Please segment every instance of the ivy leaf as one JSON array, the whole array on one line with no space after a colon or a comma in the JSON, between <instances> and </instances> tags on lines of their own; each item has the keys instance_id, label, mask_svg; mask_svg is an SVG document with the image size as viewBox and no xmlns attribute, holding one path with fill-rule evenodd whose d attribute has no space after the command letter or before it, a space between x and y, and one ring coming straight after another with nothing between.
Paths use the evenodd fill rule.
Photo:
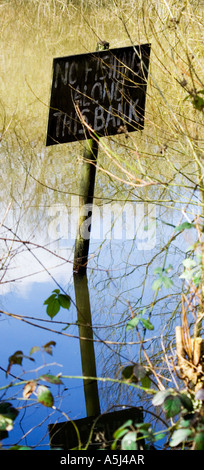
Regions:
<instances>
[{"instance_id":1,"label":"ivy leaf","mask_svg":"<svg viewBox=\"0 0 204 470\"><path fill-rule=\"evenodd\" d=\"M170 442L170 446L172 447L176 447L177 446L183 442L191 436L192 436L192 430L190 429L178 429L173 432L172 437Z\"/></svg>"},{"instance_id":2,"label":"ivy leaf","mask_svg":"<svg viewBox=\"0 0 204 470\"><path fill-rule=\"evenodd\" d=\"M163 408L166 413L166 417L169 418L176 416L179 413L181 409L181 402L179 397L174 395L171 395L166 397L163 403Z\"/></svg>"},{"instance_id":3,"label":"ivy leaf","mask_svg":"<svg viewBox=\"0 0 204 470\"><path fill-rule=\"evenodd\" d=\"M133 432L129 432L122 438L121 445L121 449L124 450L137 450L138 448L138 446L136 440L136 436L137 436L136 432L132 431Z\"/></svg>"},{"instance_id":4,"label":"ivy leaf","mask_svg":"<svg viewBox=\"0 0 204 470\"><path fill-rule=\"evenodd\" d=\"M181 402L181 403L186 410L190 412L193 411L193 404L191 399L185 394L181 393L179 396L179 398Z\"/></svg>"},{"instance_id":5,"label":"ivy leaf","mask_svg":"<svg viewBox=\"0 0 204 470\"><path fill-rule=\"evenodd\" d=\"M47 407L52 407L54 403L54 399L48 387L44 386L45 385L40 385L37 390L37 396L38 402Z\"/></svg>"},{"instance_id":6,"label":"ivy leaf","mask_svg":"<svg viewBox=\"0 0 204 470\"><path fill-rule=\"evenodd\" d=\"M171 391L169 390L163 390L165 391L160 391L156 393L152 400L152 404L155 406L161 406L166 398L171 395Z\"/></svg>"}]
</instances>

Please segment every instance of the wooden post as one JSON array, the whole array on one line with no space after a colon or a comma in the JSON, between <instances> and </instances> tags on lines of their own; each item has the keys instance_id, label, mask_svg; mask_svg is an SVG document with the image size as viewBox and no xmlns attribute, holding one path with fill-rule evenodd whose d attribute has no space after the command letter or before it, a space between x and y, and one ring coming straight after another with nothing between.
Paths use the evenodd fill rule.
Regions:
<instances>
[{"instance_id":1,"label":"wooden post","mask_svg":"<svg viewBox=\"0 0 204 470\"><path fill-rule=\"evenodd\" d=\"M94 192L96 169L97 158L98 152L98 142L94 140L90 139L85 142L84 155L84 160L82 165L80 186L78 226L77 236L75 241L74 264L73 269L75 273L85 274L87 265L89 248L91 230L91 226L87 223L91 221Z\"/></svg>"},{"instance_id":2,"label":"wooden post","mask_svg":"<svg viewBox=\"0 0 204 470\"><path fill-rule=\"evenodd\" d=\"M77 310L77 316L79 333L81 357L82 371L84 378L84 391L86 406L87 417L92 416L100 415L100 404L99 400L97 380L90 379L89 377L97 378L93 337L91 314L89 295L87 277L86 275L81 276L77 274L74 274L74 279L75 295Z\"/></svg>"},{"instance_id":3,"label":"wooden post","mask_svg":"<svg viewBox=\"0 0 204 470\"><path fill-rule=\"evenodd\" d=\"M88 139L85 144L82 168L81 173L79 205L79 212L77 236L75 242L75 246L73 270L76 273L84 275L86 271L88 259L89 248L91 229L92 207L93 203L95 180L98 151L98 143L97 139ZM103 41L98 43L96 51L109 49L109 43Z\"/></svg>"}]
</instances>

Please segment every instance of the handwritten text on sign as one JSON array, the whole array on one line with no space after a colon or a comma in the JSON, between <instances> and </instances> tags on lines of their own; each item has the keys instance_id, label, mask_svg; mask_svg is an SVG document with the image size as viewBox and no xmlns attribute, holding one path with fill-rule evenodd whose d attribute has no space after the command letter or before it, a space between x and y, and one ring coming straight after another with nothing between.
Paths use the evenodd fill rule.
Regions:
<instances>
[{"instance_id":1,"label":"handwritten text on sign","mask_svg":"<svg viewBox=\"0 0 204 470\"><path fill-rule=\"evenodd\" d=\"M144 125L145 99L149 65L150 45L146 44L139 46L113 49L55 59L53 63L53 75L46 146L90 138L90 129L100 136L113 135L123 132L129 132L142 129Z\"/></svg>"}]
</instances>

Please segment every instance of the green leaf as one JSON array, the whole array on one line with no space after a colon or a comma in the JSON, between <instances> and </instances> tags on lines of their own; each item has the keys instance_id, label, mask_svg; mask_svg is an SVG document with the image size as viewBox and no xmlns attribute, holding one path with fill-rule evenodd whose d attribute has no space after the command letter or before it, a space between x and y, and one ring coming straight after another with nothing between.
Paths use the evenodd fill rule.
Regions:
<instances>
[{"instance_id":1,"label":"green leaf","mask_svg":"<svg viewBox=\"0 0 204 470\"><path fill-rule=\"evenodd\" d=\"M157 434L154 434L154 440L155 442L165 438L166 436L166 434L161 432Z\"/></svg>"},{"instance_id":2,"label":"green leaf","mask_svg":"<svg viewBox=\"0 0 204 470\"><path fill-rule=\"evenodd\" d=\"M26 446L15 445L11 447L7 450L24 450L22 451L27 450L31 450L31 448L27 446Z\"/></svg>"},{"instance_id":3,"label":"green leaf","mask_svg":"<svg viewBox=\"0 0 204 470\"><path fill-rule=\"evenodd\" d=\"M163 287L168 289L169 288L173 285L173 284L172 280L168 277L166 276L164 276L162 277Z\"/></svg>"},{"instance_id":4,"label":"green leaf","mask_svg":"<svg viewBox=\"0 0 204 470\"><path fill-rule=\"evenodd\" d=\"M204 450L204 432L201 432L197 433L194 439L195 450Z\"/></svg>"},{"instance_id":5,"label":"green leaf","mask_svg":"<svg viewBox=\"0 0 204 470\"><path fill-rule=\"evenodd\" d=\"M149 423L144 422L142 423L138 423L136 424L137 428L138 429L142 431L144 430L147 431L151 426L151 424Z\"/></svg>"},{"instance_id":6,"label":"green leaf","mask_svg":"<svg viewBox=\"0 0 204 470\"><path fill-rule=\"evenodd\" d=\"M190 412L193 411L193 404L191 399L185 394L181 393L180 395L179 393L179 397L182 405L186 410Z\"/></svg>"},{"instance_id":7,"label":"green leaf","mask_svg":"<svg viewBox=\"0 0 204 470\"><path fill-rule=\"evenodd\" d=\"M166 398L171 395L171 391L169 390L163 390L165 391L160 391L156 393L156 396L155 394L152 400L152 404L155 406L161 406Z\"/></svg>"},{"instance_id":8,"label":"green leaf","mask_svg":"<svg viewBox=\"0 0 204 470\"><path fill-rule=\"evenodd\" d=\"M124 368L122 371L122 378L125 380L127 380L131 382L136 382L138 381L136 377L135 378L133 370L134 366L133 365L129 365L125 367Z\"/></svg>"},{"instance_id":9,"label":"green leaf","mask_svg":"<svg viewBox=\"0 0 204 470\"><path fill-rule=\"evenodd\" d=\"M116 430L113 435L114 439L117 440L124 436L127 432L127 429L125 428L120 428Z\"/></svg>"},{"instance_id":10,"label":"green leaf","mask_svg":"<svg viewBox=\"0 0 204 470\"><path fill-rule=\"evenodd\" d=\"M59 294L58 299L61 307L68 310L69 309L71 304L71 300L70 296L62 294Z\"/></svg>"},{"instance_id":11,"label":"green leaf","mask_svg":"<svg viewBox=\"0 0 204 470\"><path fill-rule=\"evenodd\" d=\"M125 429L126 433L127 431L126 427L127 428L132 425L133 421L131 420L127 420L126 422L115 431L114 430L113 437L116 438L117 438L118 432L121 430Z\"/></svg>"},{"instance_id":12,"label":"green leaf","mask_svg":"<svg viewBox=\"0 0 204 470\"><path fill-rule=\"evenodd\" d=\"M202 111L204 107L204 99L200 97L197 94L193 99L192 101L193 105L195 108L196 109L200 111Z\"/></svg>"},{"instance_id":13,"label":"green leaf","mask_svg":"<svg viewBox=\"0 0 204 470\"><path fill-rule=\"evenodd\" d=\"M149 330L154 330L154 327L150 321L146 319L142 318L140 318L140 320L145 328Z\"/></svg>"},{"instance_id":14,"label":"green leaf","mask_svg":"<svg viewBox=\"0 0 204 470\"><path fill-rule=\"evenodd\" d=\"M182 443L191 436L192 436L192 430L190 429L178 429L173 432L172 437L170 442L170 446L173 447L177 446Z\"/></svg>"},{"instance_id":15,"label":"green leaf","mask_svg":"<svg viewBox=\"0 0 204 470\"><path fill-rule=\"evenodd\" d=\"M3 402L1 403L0 404L0 431L10 431L13 427L13 422L16 418L18 415L18 410L13 407L9 402Z\"/></svg>"},{"instance_id":16,"label":"green leaf","mask_svg":"<svg viewBox=\"0 0 204 470\"><path fill-rule=\"evenodd\" d=\"M42 385L40 385L37 390L37 396L38 402L47 407L52 407L54 403L54 399L50 391L46 386Z\"/></svg>"},{"instance_id":17,"label":"green leaf","mask_svg":"<svg viewBox=\"0 0 204 470\"><path fill-rule=\"evenodd\" d=\"M163 270L161 267L156 267L158 268L155 268L153 272L155 275L158 274L162 274Z\"/></svg>"},{"instance_id":18,"label":"green leaf","mask_svg":"<svg viewBox=\"0 0 204 470\"><path fill-rule=\"evenodd\" d=\"M136 440L137 435L136 432L132 431L133 432L128 432L123 438L121 442L121 449L124 450L137 450L138 448L138 446Z\"/></svg>"},{"instance_id":19,"label":"green leaf","mask_svg":"<svg viewBox=\"0 0 204 470\"><path fill-rule=\"evenodd\" d=\"M195 227L195 225L186 221L186 222L183 223L175 227L175 231L181 231L185 229L189 229L193 227Z\"/></svg>"},{"instance_id":20,"label":"green leaf","mask_svg":"<svg viewBox=\"0 0 204 470\"><path fill-rule=\"evenodd\" d=\"M163 408L166 413L166 417L169 418L176 416L180 411L181 409L181 402L179 397L177 396L171 395L166 397L163 403Z\"/></svg>"},{"instance_id":21,"label":"green leaf","mask_svg":"<svg viewBox=\"0 0 204 470\"><path fill-rule=\"evenodd\" d=\"M193 276L193 281L196 287L198 287L201 282L202 277L201 279L201 273L196 274L198 275Z\"/></svg>"},{"instance_id":22,"label":"green leaf","mask_svg":"<svg viewBox=\"0 0 204 470\"><path fill-rule=\"evenodd\" d=\"M56 299L56 294L53 294L47 298L44 302L44 305L48 305L49 304Z\"/></svg>"},{"instance_id":23,"label":"green leaf","mask_svg":"<svg viewBox=\"0 0 204 470\"><path fill-rule=\"evenodd\" d=\"M57 376L56 376L49 374L44 374L38 378L41 380L43 380L53 384L63 384L63 383L59 377Z\"/></svg>"},{"instance_id":24,"label":"green leaf","mask_svg":"<svg viewBox=\"0 0 204 470\"><path fill-rule=\"evenodd\" d=\"M152 285L152 289L155 290L159 289L161 287L162 283L162 278L160 277L154 281Z\"/></svg>"},{"instance_id":25,"label":"green leaf","mask_svg":"<svg viewBox=\"0 0 204 470\"><path fill-rule=\"evenodd\" d=\"M126 331L130 330L134 328L138 325L140 318L137 316L136 315L133 319L128 322L126 327Z\"/></svg>"},{"instance_id":26,"label":"green leaf","mask_svg":"<svg viewBox=\"0 0 204 470\"><path fill-rule=\"evenodd\" d=\"M147 376L141 379L141 384L144 389L149 389L151 386L151 381L149 377L150 376Z\"/></svg>"},{"instance_id":27,"label":"green leaf","mask_svg":"<svg viewBox=\"0 0 204 470\"><path fill-rule=\"evenodd\" d=\"M51 295L44 301L44 305L47 305L47 310L46 308L47 313L51 318L51 319L59 312L60 308L61 307L67 309L69 309L71 304L71 299L69 295L61 294L59 289L55 289Z\"/></svg>"},{"instance_id":28,"label":"green leaf","mask_svg":"<svg viewBox=\"0 0 204 470\"><path fill-rule=\"evenodd\" d=\"M31 355L39 351L40 349L40 347L39 346L35 346L33 347L32 347L30 351L30 355Z\"/></svg>"},{"instance_id":29,"label":"green leaf","mask_svg":"<svg viewBox=\"0 0 204 470\"><path fill-rule=\"evenodd\" d=\"M60 304L59 300L55 298L56 299L53 299L48 303L46 311L47 311L48 316L52 319L53 319L55 315L59 312L60 308Z\"/></svg>"}]
</instances>

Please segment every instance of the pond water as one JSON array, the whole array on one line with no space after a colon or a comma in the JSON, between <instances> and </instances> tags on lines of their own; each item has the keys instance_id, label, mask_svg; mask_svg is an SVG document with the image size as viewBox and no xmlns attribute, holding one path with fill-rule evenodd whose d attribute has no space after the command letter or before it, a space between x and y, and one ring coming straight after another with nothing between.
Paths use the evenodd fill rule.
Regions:
<instances>
[{"instance_id":1,"label":"pond water","mask_svg":"<svg viewBox=\"0 0 204 470\"><path fill-rule=\"evenodd\" d=\"M82 335L77 324L76 295L72 271L74 240L63 238L63 230L60 234L60 211L57 212L56 226L60 236L55 242L52 216L52 230L47 228L50 217L39 217L39 210L31 211L31 218L28 209L24 218L31 221L25 223L22 216L18 232L18 236L21 243L14 241L11 249L13 253L2 281L1 310L16 315L16 319L5 314L1 314L1 385L10 383L14 377L24 380L34 380L44 373L61 374L70 378L62 379L63 385L50 385L58 411L51 410L37 403L37 397L31 397L26 404L22 397L22 385L6 390L6 399L22 409L12 431L4 442L6 446L16 443L43 449L49 448L48 424L64 420L63 411L71 419L77 420L90 414L89 406L86 402L82 377L83 373L79 339ZM148 316L154 295L152 284L155 279L152 271L163 263L163 254L159 254L164 235L170 237L173 229L162 231L163 224L156 225L156 215L159 220L159 208L145 218L149 225L139 231L140 239L135 233L133 241L123 238L114 240L114 232L110 238L97 239L91 238L90 255L87 272L90 307L86 305L87 296L79 283L79 295L87 313L86 309L90 308L93 331L95 361L98 379L98 394L101 413L141 404L141 391L118 383L114 383L115 378L121 380L121 371L127 364L138 363L140 346L136 332L126 332L125 328L131 317L131 309L136 313L146 307ZM160 293L160 300L156 306L150 320L154 326L153 332L146 330L145 345L151 358L155 358L155 363L162 367L161 333L166 334L165 329L169 328L167 344L173 335L175 323L170 321L174 309L178 301L179 284L180 280L176 278L177 264L182 261L185 248L189 247L190 239L182 237L182 251L179 241L169 250L167 264L172 264L174 268L171 274L176 280L172 288ZM53 320L48 317L44 301L57 287L68 293L72 300L70 310L61 309ZM5 377L9 358L17 350L23 351L24 356L22 366L13 365L10 372L13 376ZM20 220L15 209L9 215L2 229L4 236L11 237L5 227L14 227L14 218ZM52 349L52 356L40 350L30 357L31 347L41 347L53 340L56 344ZM99 224L97 213L91 224ZM152 402L150 397L146 403L147 410ZM148 277L145 273L150 262ZM108 220L102 224L109 228ZM34 228L35 236L30 238ZM36 359L34 363L28 358ZM64 217L63 205L61 211ZM113 378L113 383L107 380ZM121 223L117 217L116 222Z\"/></svg>"},{"instance_id":2,"label":"pond water","mask_svg":"<svg viewBox=\"0 0 204 470\"><path fill-rule=\"evenodd\" d=\"M52 10L49 2L44 2L44 10L37 6L31 11L25 4L16 16L16 4L13 0L4 10L4 18L15 18L16 24L22 19L21 35L16 31L8 46L9 56L3 50L4 72L2 90L2 123L4 114L9 130L5 132L0 148L2 164L1 209L1 277L0 320L1 330L0 397L19 409L19 414L8 437L1 442L6 449L15 444L31 446L36 449L49 449L48 424L68 420L77 420L98 412L103 413L143 405L145 420L151 420L151 397L141 389L121 382L121 373L125 366L140 362L146 364L141 348L141 340L155 368L171 383L164 357L164 350L169 351L173 345L176 322L180 322L181 265L189 247L195 240L194 229L176 235L173 228L200 212L200 197L194 188L196 171L190 155L184 148L184 142L189 150L189 142L183 141L181 145L171 136L169 128L163 139L160 116L155 117L155 126L152 122L155 90L149 87L147 97L147 120L144 131L135 133L130 137L107 139L108 153L104 146L99 152L87 277L75 284L73 274L73 255L78 216L79 186L84 143L65 144L49 148L45 147L52 59L61 56L95 50L96 39L100 34L114 46L129 46L130 40L117 12L110 18L110 8L99 6L97 18L93 11L86 16L80 2L70 2L70 9ZM48 386L54 397L54 408L44 407L33 393L26 401L23 394L24 381L36 380L43 374L62 375L62 384L42 383ZM45 301L56 288L71 296L70 310L63 309L52 319L47 315ZM139 327L140 338L135 329L127 331L126 327L131 318L141 312L155 328L151 330ZM166 274L172 281L166 289L153 290L152 285L156 278L155 268L167 269L170 264L171 269ZM78 315L92 321L93 343L81 340L83 331ZM82 377L94 371L95 366L98 382L91 383L91 399ZM141 27L141 37L131 21L128 29L136 42L146 41L145 28ZM137 178L155 179L153 186L131 185L130 171ZM23 363L12 365L6 378L9 359L16 351L23 351ZM153 43L152 72L155 66L157 45ZM29 12L36 19L34 32L29 20ZM15 88L11 79L15 64L17 77ZM64 18L71 19L68 34ZM44 346L51 343L51 348L48 352ZM4 42L10 30L5 29ZM170 149L166 156L167 142ZM31 354L33 347L39 348Z\"/></svg>"}]
</instances>

